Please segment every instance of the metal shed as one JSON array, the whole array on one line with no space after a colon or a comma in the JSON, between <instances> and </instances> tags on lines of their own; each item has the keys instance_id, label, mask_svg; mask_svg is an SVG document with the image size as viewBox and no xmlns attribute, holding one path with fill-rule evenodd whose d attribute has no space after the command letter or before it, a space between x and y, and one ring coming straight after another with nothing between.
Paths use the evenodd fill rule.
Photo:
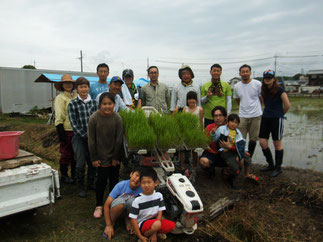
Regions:
<instances>
[{"instance_id":1,"label":"metal shed","mask_svg":"<svg viewBox=\"0 0 323 242\"><path fill-rule=\"evenodd\" d=\"M26 69L6 67L0 67L0 113L5 113L18 112L25 113L36 106L39 108L46 108L51 107L51 100L58 94L52 84L35 82L43 73L51 74L56 74L60 76L63 74L70 74L73 76L85 76L95 78L98 80L96 73L86 72L80 72L59 70L33 69Z\"/></svg>"}]
</instances>

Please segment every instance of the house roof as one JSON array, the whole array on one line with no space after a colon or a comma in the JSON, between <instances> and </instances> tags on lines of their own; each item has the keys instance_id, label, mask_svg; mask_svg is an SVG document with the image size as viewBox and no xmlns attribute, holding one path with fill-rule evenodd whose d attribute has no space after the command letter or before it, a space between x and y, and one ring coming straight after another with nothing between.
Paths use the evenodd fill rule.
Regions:
<instances>
[{"instance_id":1,"label":"house roof","mask_svg":"<svg viewBox=\"0 0 323 242\"><path fill-rule=\"evenodd\" d=\"M307 73L307 75L314 74L323 74L323 69L319 69L317 70L309 70Z\"/></svg>"}]
</instances>

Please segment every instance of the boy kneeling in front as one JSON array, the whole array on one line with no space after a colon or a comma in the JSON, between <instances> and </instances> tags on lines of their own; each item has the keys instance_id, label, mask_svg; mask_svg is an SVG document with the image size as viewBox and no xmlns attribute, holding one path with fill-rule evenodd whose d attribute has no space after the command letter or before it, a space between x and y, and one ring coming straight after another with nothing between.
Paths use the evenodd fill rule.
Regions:
<instances>
[{"instance_id":1,"label":"boy kneeling in front","mask_svg":"<svg viewBox=\"0 0 323 242\"><path fill-rule=\"evenodd\" d=\"M114 235L114 225L118 217L119 217L125 212L127 213L125 219L126 228L129 233L133 235L133 230L131 226L129 217L128 216L132 203L137 195L139 195L142 191L140 186L140 182L141 168L134 168L130 175L130 180L121 181L114 187L105 203L104 208L104 214L106 225L104 232L104 236L110 240Z\"/></svg>"},{"instance_id":2,"label":"boy kneeling in front","mask_svg":"<svg viewBox=\"0 0 323 242\"><path fill-rule=\"evenodd\" d=\"M175 228L175 224L173 221L162 219L162 211L166 210L165 205L162 194L158 192L155 192L155 189L158 185L157 175L156 171L151 168L145 168L141 173L141 187L143 191L134 201L131 208L129 215L131 219L131 223L136 234L141 241L157 241L157 235L162 238L166 238L165 234L171 232Z\"/></svg>"}]
</instances>

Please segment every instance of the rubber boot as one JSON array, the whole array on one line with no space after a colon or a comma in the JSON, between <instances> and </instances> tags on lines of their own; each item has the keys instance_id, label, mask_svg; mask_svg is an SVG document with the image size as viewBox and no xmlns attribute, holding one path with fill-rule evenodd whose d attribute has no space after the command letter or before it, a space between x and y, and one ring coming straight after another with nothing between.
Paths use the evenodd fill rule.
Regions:
<instances>
[{"instance_id":1,"label":"rubber boot","mask_svg":"<svg viewBox=\"0 0 323 242\"><path fill-rule=\"evenodd\" d=\"M265 168L260 169L260 171L265 172L269 171L273 171L275 168L272 155L270 148L268 147L267 149L263 149L262 151L265 157L268 164L269 165Z\"/></svg>"},{"instance_id":2,"label":"rubber boot","mask_svg":"<svg viewBox=\"0 0 323 242\"><path fill-rule=\"evenodd\" d=\"M79 194L79 197L83 198L87 197L87 191L85 185L84 179L84 175L82 176L77 176L77 182Z\"/></svg>"},{"instance_id":3,"label":"rubber boot","mask_svg":"<svg viewBox=\"0 0 323 242\"><path fill-rule=\"evenodd\" d=\"M73 180L69 178L68 173L68 165L60 165L61 177L61 181L64 183L68 184L72 184L73 182Z\"/></svg>"},{"instance_id":4,"label":"rubber boot","mask_svg":"<svg viewBox=\"0 0 323 242\"><path fill-rule=\"evenodd\" d=\"M76 183L76 164L77 163L73 162L71 164L71 178L73 181L73 183Z\"/></svg>"},{"instance_id":5,"label":"rubber boot","mask_svg":"<svg viewBox=\"0 0 323 242\"><path fill-rule=\"evenodd\" d=\"M236 176L230 175L229 178L229 183L232 189L238 189L237 185L236 184Z\"/></svg>"},{"instance_id":6,"label":"rubber boot","mask_svg":"<svg viewBox=\"0 0 323 242\"><path fill-rule=\"evenodd\" d=\"M254 153L256 146L257 142L256 144L256 141L254 141L250 140L248 146L248 151L250 155L250 157L252 157Z\"/></svg>"},{"instance_id":7,"label":"rubber boot","mask_svg":"<svg viewBox=\"0 0 323 242\"><path fill-rule=\"evenodd\" d=\"M211 166L212 167L207 168L208 174L209 179L213 180L214 179L216 174L215 171L215 167Z\"/></svg>"},{"instance_id":8,"label":"rubber boot","mask_svg":"<svg viewBox=\"0 0 323 242\"><path fill-rule=\"evenodd\" d=\"M275 159L276 163L275 166L275 170L272 172L271 177L275 177L279 175L282 172L281 167L283 160L283 151L285 150L275 150Z\"/></svg>"}]
</instances>

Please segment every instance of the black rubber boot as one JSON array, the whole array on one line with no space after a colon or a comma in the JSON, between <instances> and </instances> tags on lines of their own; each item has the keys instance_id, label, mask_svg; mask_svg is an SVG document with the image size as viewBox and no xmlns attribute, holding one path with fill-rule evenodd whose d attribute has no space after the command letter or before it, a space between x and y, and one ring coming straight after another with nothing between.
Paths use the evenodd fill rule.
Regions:
<instances>
[{"instance_id":1,"label":"black rubber boot","mask_svg":"<svg viewBox=\"0 0 323 242\"><path fill-rule=\"evenodd\" d=\"M215 171L215 167L212 166L208 168L208 175L209 179L213 180L214 179L216 174Z\"/></svg>"},{"instance_id":2,"label":"black rubber boot","mask_svg":"<svg viewBox=\"0 0 323 242\"><path fill-rule=\"evenodd\" d=\"M256 141L254 141L250 140L248 146L248 151L250 155L250 157L252 157L254 153L256 146L257 142L256 144Z\"/></svg>"},{"instance_id":3,"label":"black rubber boot","mask_svg":"<svg viewBox=\"0 0 323 242\"><path fill-rule=\"evenodd\" d=\"M283 160L283 151L285 150L275 150L275 159L276 163L275 166L275 170L272 172L271 177L275 177L279 175L281 173L282 173L281 167Z\"/></svg>"},{"instance_id":4,"label":"black rubber boot","mask_svg":"<svg viewBox=\"0 0 323 242\"><path fill-rule=\"evenodd\" d=\"M76 164L77 163L73 162L71 164L71 178L73 181L74 184L76 181Z\"/></svg>"},{"instance_id":5,"label":"black rubber boot","mask_svg":"<svg viewBox=\"0 0 323 242\"><path fill-rule=\"evenodd\" d=\"M87 197L87 190L86 190L84 185L80 185L82 186L79 186L79 197L83 198Z\"/></svg>"},{"instance_id":6,"label":"black rubber boot","mask_svg":"<svg viewBox=\"0 0 323 242\"><path fill-rule=\"evenodd\" d=\"M79 197L83 198L87 197L87 190L85 186L84 180L84 176L77 179L78 190L79 192Z\"/></svg>"},{"instance_id":7,"label":"black rubber boot","mask_svg":"<svg viewBox=\"0 0 323 242\"><path fill-rule=\"evenodd\" d=\"M236 184L236 176L230 175L229 179L229 183L232 189L236 189L234 190L238 189L238 186Z\"/></svg>"},{"instance_id":8,"label":"black rubber boot","mask_svg":"<svg viewBox=\"0 0 323 242\"><path fill-rule=\"evenodd\" d=\"M73 182L73 181L70 177L69 179L68 172L68 165L60 165L61 177L61 182L68 184L72 184Z\"/></svg>"},{"instance_id":9,"label":"black rubber boot","mask_svg":"<svg viewBox=\"0 0 323 242\"><path fill-rule=\"evenodd\" d=\"M272 154L269 148L269 146L267 149L263 149L262 151L265 157L268 164L269 165L265 168L260 169L260 171L265 172L269 171L273 171L275 168L273 160Z\"/></svg>"}]
</instances>

